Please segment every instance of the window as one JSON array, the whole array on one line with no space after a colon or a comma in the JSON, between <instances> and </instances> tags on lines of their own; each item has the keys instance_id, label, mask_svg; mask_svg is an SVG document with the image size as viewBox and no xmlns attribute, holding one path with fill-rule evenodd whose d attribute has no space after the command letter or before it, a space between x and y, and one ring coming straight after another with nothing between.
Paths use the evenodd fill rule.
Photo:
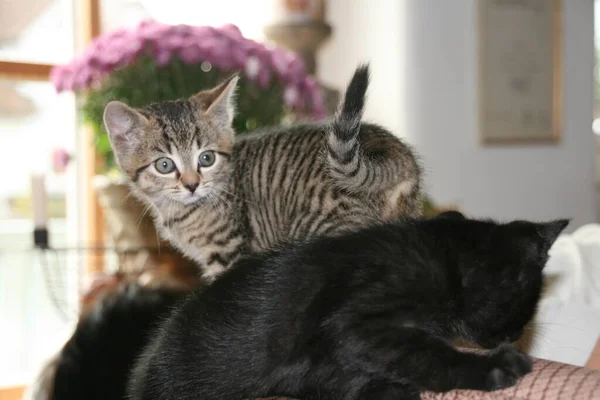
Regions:
<instances>
[{"instance_id":1,"label":"window","mask_svg":"<svg viewBox=\"0 0 600 400\"><path fill-rule=\"evenodd\" d=\"M0 60L33 63L51 64L67 62L73 54L73 7L72 0L5 0L0 3Z\"/></svg>"},{"instance_id":2,"label":"window","mask_svg":"<svg viewBox=\"0 0 600 400\"><path fill-rule=\"evenodd\" d=\"M59 247L71 246L77 241L78 219L76 169L71 166L66 173L54 173L51 168L52 150L61 148L73 153L77 144L75 96L67 94L58 95L47 79L52 64L66 62L74 55L73 0L9 0L0 2L0 141L3 151L0 175L0 299L0 350L0 388L27 384L31 381L45 360L59 349L72 331L77 304L77 265L66 257L46 260L33 248L33 233L31 182L32 172L44 173L47 193L50 240L52 245Z\"/></svg>"}]
</instances>

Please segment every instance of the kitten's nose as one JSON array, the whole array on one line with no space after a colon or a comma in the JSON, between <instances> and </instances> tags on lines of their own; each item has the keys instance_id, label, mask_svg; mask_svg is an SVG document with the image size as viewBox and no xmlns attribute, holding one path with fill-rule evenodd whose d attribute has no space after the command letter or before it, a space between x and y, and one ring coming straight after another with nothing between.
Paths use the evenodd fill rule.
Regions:
<instances>
[{"instance_id":1,"label":"kitten's nose","mask_svg":"<svg viewBox=\"0 0 600 400\"><path fill-rule=\"evenodd\" d=\"M200 178L197 173L189 171L186 171L182 173L181 178L181 184L193 194L199 185L200 181Z\"/></svg>"},{"instance_id":2,"label":"kitten's nose","mask_svg":"<svg viewBox=\"0 0 600 400\"><path fill-rule=\"evenodd\" d=\"M184 184L185 189L186 188L193 194L196 189L199 185L199 183L195 182L193 183L188 183Z\"/></svg>"}]
</instances>

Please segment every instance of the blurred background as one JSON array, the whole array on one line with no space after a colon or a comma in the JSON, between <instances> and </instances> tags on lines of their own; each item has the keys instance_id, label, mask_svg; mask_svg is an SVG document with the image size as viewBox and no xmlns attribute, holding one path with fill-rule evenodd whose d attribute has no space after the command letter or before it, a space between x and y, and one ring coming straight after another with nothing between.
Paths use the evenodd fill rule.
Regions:
<instances>
[{"instance_id":1,"label":"blurred background","mask_svg":"<svg viewBox=\"0 0 600 400\"><path fill-rule=\"evenodd\" d=\"M373 69L366 118L385 126L414 146L425 164L427 203L434 208L456 208L472 216L542 220L562 217L573 218L569 230L598 222L600 177L600 73L595 73L600 42L600 2L589 0L531 0L511 3L537 10L539 18L535 24L505 25L502 19L510 15L484 8L501 2L490 0L168 0L0 0L0 146L2 153L0 179L0 387L20 389L32 379L42 361L51 356L70 334L80 306L80 295L90 275L130 266L137 268L177 261L153 258L151 252L124 255L124 251L157 245L154 232L135 204L124 205L125 187L115 172L98 117L98 111L107 99L118 97L140 102L184 94L174 89L174 83L156 83L157 92L144 93L143 84L125 78L146 70L151 78L171 80L171 68L184 68L191 78L182 90L196 91L218 79L222 71L240 67L206 59L195 53L157 59L163 54L154 48L153 59L97 60L95 54L106 54L112 41L120 38L125 58L129 38L136 38L136 55L145 52L140 36L159 44L165 25L238 26L227 31L227 55L242 44L256 52L240 61L248 80L247 98L260 100L261 110L247 109L239 122L241 130L304 118L320 118L330 114L357 64L368 61ZM516 105L500 87L505 75L514 80L515 92L526 90L528 79L540 85L527 99L545 113L545 128L534 133L518 128L498 128L501 99L515 116ZM33 251L33 227L48 227L51 251ZM274 65L263 83L260 74L268 59ZM286 72L296 67L299 59L304 66L292 81ZM274 108L273 100L285 97L284 108ZM272 53L276 46L297 54ZM240 35L261 45L242 43ZM121 70L126 63L138 64ZM170 36L182 31L168 30ZM99 37L103 46L93 44Z\"/></svg>"}]
</instances>

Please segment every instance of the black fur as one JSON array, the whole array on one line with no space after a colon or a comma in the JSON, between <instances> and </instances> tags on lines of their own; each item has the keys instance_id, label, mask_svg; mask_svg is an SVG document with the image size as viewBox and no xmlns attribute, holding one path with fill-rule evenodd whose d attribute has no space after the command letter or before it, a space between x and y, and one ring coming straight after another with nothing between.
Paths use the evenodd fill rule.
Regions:
<instances>
[{"instance_id":1,"label":"black fur","mask_svg":"<svg viewBox=\"0 0 600 400\"><path fill-rule=\"evenodd\" d=\"M439 218L378 226L340 237L322 239L269 254L241 260L203 293L188 300L164 325L134 369L130 390L132 400L167 399L237 400L274 396L285 396L303 399L417 399L422 390L447 391L455 388L493 390L513 385L517 379L531 370L531 360L506 343L517 339L534 314L539 300L548 249L568 222L564 220L541 224L519 221L506 224L466 219L455 212ZM460 352L448 343L455 335L495 350L486 354Z\"/></svg>"},{"instance_id":2,"label":"black fur","mask_svg":"<svg viewBox=\"0 0 600 400\"><path fill-rule=\"evenodd\" d=\"M55 400L116 400L125 398L126 384L129 373L136 358L149 340L154 330L183 296L183 292L169 289L158 289L144 288L131 283L115 293L110 293L99 302L90 313L79 322L75 332L58 355L52 395L48 398Z\"/></svg>"}]
</instances>

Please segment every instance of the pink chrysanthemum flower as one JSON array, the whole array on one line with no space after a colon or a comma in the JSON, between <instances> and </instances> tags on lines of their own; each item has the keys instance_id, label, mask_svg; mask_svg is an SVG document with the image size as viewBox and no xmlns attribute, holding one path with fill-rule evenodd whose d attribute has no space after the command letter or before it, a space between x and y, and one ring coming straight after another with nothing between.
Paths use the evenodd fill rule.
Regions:
<instances>
[{"instance_id":1,"label":"pink chrysanthemum flower","mask_svg":"<svg viewBox=\"0 0 600 400\"><path fill-rule=\"evenodd\" d=\"M121 29L101 36L94 40L82 54L66 65L58 66L52 70L51 79L57 91L80 91L95 87L114 70L133 64L140 56L150 56L160 68L168 65L175 56L186 64L196 64L206 62L217 68L225 70L238 70L262 89L266 89L274 78L284 85L284 103L293 109L312 110L313 117L320 118L325 115L323 96L315 80L306 73L303 62L297 54L277 48L270 48L260 43L244 38L239 29L232 24L217 28L207 26L167 25L151 20L141 22L135 29Z\"/></svg>"}]
</instances>

